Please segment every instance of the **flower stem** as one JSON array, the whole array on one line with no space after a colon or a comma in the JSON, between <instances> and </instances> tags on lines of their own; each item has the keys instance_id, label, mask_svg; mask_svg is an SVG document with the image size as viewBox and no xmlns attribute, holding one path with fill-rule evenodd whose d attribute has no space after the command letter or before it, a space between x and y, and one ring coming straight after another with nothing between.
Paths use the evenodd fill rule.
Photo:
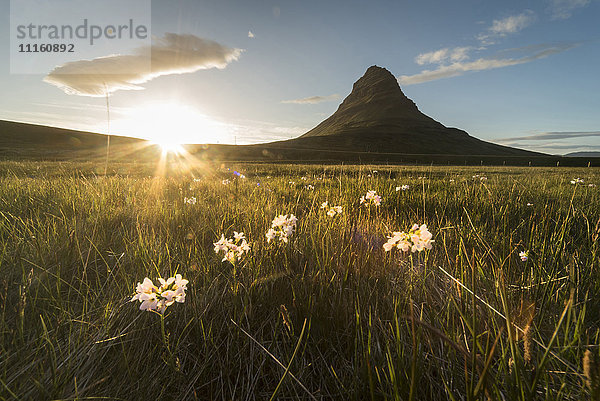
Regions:
<instances>
[{"instance_id":1,"label":"flower stem","mask_svg":"<svg viewBox=\"0 0 600 401\"><path fill-rule=\"evenodd\" d=\"M168 339L168 336L165 329L165 320L164 313L160 313L161 321L161 332L164 345L166 349L167 354L167 358L166 363L175 370L177 370L177 368L174 363L174 356L171 350Z\"/></svg>"}]
</instances>

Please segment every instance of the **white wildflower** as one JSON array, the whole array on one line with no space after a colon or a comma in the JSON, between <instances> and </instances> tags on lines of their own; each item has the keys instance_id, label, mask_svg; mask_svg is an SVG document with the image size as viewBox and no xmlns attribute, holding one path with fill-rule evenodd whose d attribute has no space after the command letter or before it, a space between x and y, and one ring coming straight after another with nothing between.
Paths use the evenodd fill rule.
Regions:
<instances>
[{"instance_id":1,"label":"white wildflower","mask_svg":"<svg viewBox=\"0 0 600 401\"><path fill-rule=\"evenodd\" d=\"M331 206L326 213L328 217L334 217L343 213L343 209L342 206Z\"/></svg>"},{"instance_id":2,"label":"white wildflower","mask_svg":"<svg viewBox=\"0 0 600 401\"><path fill-rule=\"evenodd\" d=\"M166 280L162 278L157 278L161 285L160 287L156 287L152 281L146 277L142 283L137 283L136 292L131 301L137 300L141 301L140 310L153 311L163 314L166 308L175 302L181 303L185 302L185 291L187 288L188 280L182 278L178 273L175 277L171 277Z\"/></svg>"},{"instance_id":3,"label":"white wildflower","mask_svg":"<svg viewBox=\"0 0 600 401\"><path fill-rule=\"evenodd\" d=\"M198 202L197 201L196 197L189 197L191 198L184 197L184 202L185 204L194 205Z\"/></svg>"},{"instance_id":4,"label":"white wildflower","mask_svg":"<svg viewBox=\"0 0 600 401\"><path fill-rule=\"evenodd\" d=\"M293 214L288 215L279 215L273 219L271 227L265 235L267 239L267 243L278 239L283 242L287 244L289 238L295 231L297 219Z\"/></svg>"},{"instance_id":5,"label":"white wildflower","mask_svg":"<svg viewBox=\"0 0 600 401\"><path fill-rule=\"evenodd\" d=\"M381 196L377 195L376 191L372 190L368 191L367 191L366 195L360 198L360 202L361 204L365 204L367 206L373 205L374 206L380 206L382 200Z\"/></svg>"},{"instance_id":6,"label":"white wildflower","mask_svg":"<svg viewBox=\"0 0 600 401\"><path fill-rule=\"evenodd\" d=\"M403 252L420 252L426 249L432 249L432 235L425 224L422 225L414 224L408 233L402 232L393 232L392 236L388 237L388 241L382 246L387 253L394 248L396 248Z\"/></svg>"},{"instance_id":7,"label":"white wildflower","mask_svg":"<svg viewBox=\"0 0 600 401\"><path fill-rule=\"evenodd\" d=\"M224 233L218 241L214 243L214 250L216 254L223 253L223 257L222 261L227 261L233 264L237 263L244 255L250 251L250 246L246 240L243 232L234 231L234 238L232 239L225 238Z\"/></svg>"},{"instance_id":8,"label":"white wildflower","mask_svg":"<svg viewBox=\"0 0 600 401\"><path fill-rule=\"evenodd\" d=\"M528 260L529 252L530 251L521 251L519 254L520 259L524 262Z\"/></svg>"}]
</instances>

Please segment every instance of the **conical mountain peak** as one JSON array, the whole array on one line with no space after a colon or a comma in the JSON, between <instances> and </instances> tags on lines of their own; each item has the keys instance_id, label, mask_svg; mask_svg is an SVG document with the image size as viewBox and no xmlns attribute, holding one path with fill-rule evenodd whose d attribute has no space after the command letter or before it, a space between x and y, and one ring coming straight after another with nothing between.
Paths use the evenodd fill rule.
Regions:
<instances>
[{"instance_id":1,"label":"conical mountain peak","mask_svg":"<svg viewBox=\"0 0 600 401\"><path fill-rule=\"evenodd\" d=\"M352 97L361 97L365 100L372 100L371 98L375 96L400 96L405 99L405 96L401 90L397 81L391 72L384 68L376 66L370 66L362 77L354 83L352 93L351 92Z\"/></svg>"},{"instance_id":2,"label":"conical mountain peak","mask_svg":"<svg viewBox=\"0 0 600 401\"><path fill-rule=\"evenodd\" d=\"M354 83L352 91L344 100L335 113L312 130L303 136L339 135L345 132L363 129L376 130L387 126L386 130L393 126L400 126L404 128L444 128L444 126L420 112L414 102L405 96L393 74L383 67L371 66L366 71L364 75Z\"/></svg>"}]
</instances>

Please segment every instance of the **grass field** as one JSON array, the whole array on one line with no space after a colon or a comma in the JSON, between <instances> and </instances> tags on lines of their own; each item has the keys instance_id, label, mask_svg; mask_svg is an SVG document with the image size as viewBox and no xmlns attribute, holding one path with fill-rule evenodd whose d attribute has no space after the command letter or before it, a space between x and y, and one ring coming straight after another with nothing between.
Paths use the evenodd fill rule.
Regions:
<instances>
[{"instance_id":1,"label":"grass field","mask_svg":"<svg viewBox=\"0 0 600 401\"><path fill-rule=\"evenodd\" d=\"M205 165L155 178L155 166L143 164L112 164L112 176L95 175L104 169L90 163L0 162L0 395L1 399L236 400L298 399L391 400L569 400L598 399L600 388L600 242L600 170L592 168L504 168L274 165L254 164ZM138 301L130 302L139 281L178 274L189 280L186 301L168 306L163 318L157 313L140 310ZM427 225L433 236L433 249L420 252L383 251L383 245L394 231L408 231L414 223ZM252 249L234 266L215 253L213 244L222 236L232 238L235 231L244 232ZM265 235L274 217L292 213L298 218L296 231L286 243L267 243ZM374 189L383 199L380 207L360 205L359 198ZM322 202L342 206L343 213L331 218L321 206ZM522 261L518 253L527 251L528 261ZM570 184L577 177L585 182Z\"/></svg>"}]
</instances>

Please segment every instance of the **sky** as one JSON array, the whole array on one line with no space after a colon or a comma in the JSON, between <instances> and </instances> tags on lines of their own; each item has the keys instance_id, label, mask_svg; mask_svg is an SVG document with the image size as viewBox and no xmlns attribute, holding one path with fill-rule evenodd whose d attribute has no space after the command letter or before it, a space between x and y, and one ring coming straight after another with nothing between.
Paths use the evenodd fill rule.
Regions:
<instances>
[{"instance_id":1,"label":"sky","mask_svg":"<svg viewBox=\"0 0 600 401\"><path fill-rule=\"evenodd\" d=\"M110 133L147 138L160 142L248 144L293 138L304 133L332 114L371 64L385 67L396 76L404 93L425 113L448 127L458 127L478 138L495 143L554 154L564 154L577 151L600 151L600 54L600 0L479 1L388 1L152 0L151 5L151 44L131 48L103 49L102 57L84 58L50 66L36 74L11 73L9 56L0 65L0 119L35 123L104 133L108 130L105 91L110 92ZM5 55L11 54L10 0L0 0L1 48ZM144 54L151 54L152 70L123 73L115 69L121 66L137 66ZM92 75L75 75L94 67L113 74L99 81Z\"/></svg>"}]
</instances>

